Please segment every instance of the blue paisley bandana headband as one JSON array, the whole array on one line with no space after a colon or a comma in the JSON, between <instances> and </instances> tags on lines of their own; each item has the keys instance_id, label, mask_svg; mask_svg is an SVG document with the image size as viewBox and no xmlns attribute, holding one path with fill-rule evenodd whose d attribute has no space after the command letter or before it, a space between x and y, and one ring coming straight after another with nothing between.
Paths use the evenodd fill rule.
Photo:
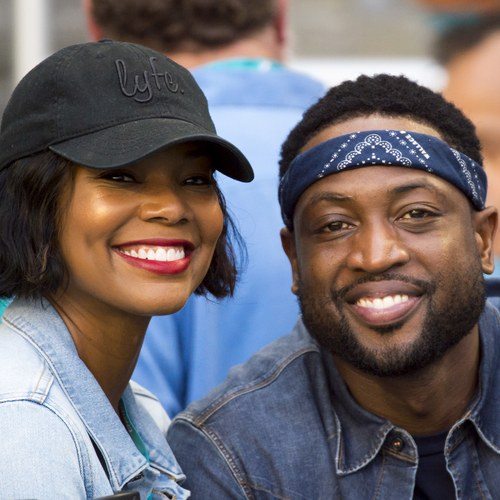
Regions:
<instances>
[{"instance_id":1,"label":"blue paisley bandana headband","mask_svg":"<svg viewBox=\"0 0 500 500\"><path fill-rule=\"evenodd\" d=\"M291 163L279 186L279 200L285 225L289 228L293 227L292 220L295 207L300 196L311 185L326 176L348 170L371 166L395 166L413 168L437 175L455 186L470 200L475 209L482 210L485 206L487 187L486 173L479 164L464 154L457 151L441 140L433 136L413 132L390 130L373 130L340 136L324 142L297 156Z\"/></svg>"}]
</instances>

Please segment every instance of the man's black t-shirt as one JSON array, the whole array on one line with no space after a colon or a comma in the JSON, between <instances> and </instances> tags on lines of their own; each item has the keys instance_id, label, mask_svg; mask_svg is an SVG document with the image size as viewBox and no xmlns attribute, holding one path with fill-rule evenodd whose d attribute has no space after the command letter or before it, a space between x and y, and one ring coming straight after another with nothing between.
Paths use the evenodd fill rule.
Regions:
<instances>
[{"instance_id":1,"label":"man's black t-shirt","mask_svg":"<svg viewBox=\"0 0 500 500\"><path fill-rule=\"evenodd\" d=\"M416 477L416 481L414 493L414 500L451 500L455 499L455 490L452 478L446 468L444 452L445 441L448 433L447 432L436 435L421 437L413 437L417 445L419 454L419 464Z\"/></svg>"}]
</instances>

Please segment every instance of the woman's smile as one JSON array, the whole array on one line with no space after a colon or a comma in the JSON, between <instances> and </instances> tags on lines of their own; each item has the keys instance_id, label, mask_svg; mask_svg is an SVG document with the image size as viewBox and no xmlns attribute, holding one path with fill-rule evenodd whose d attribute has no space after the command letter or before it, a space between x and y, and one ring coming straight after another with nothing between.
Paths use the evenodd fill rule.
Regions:
<instances>
[{"instance_id":1,"label":"woman's smile","mask_svg":"<svg viewBox=\"0 0 500 500\"><path fill-rule=\"evenodd\" d=\"M186 240L171 240L156 238L156 239L136 241L123 244L113 248L119 256L125 260L130 265L158 274L176 274L184 272L189 266L194 246L192 243Z\"/></svg>"}]
</instances>

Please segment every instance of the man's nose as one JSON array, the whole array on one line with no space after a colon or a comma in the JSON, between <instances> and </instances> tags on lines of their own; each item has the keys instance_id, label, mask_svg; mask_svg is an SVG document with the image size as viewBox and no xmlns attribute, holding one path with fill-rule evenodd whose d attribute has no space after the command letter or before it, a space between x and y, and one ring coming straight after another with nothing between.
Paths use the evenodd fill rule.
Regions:
<instances>
[{"instance_id":1,"label":"man's nose","mask_svg":"<svg viewBox=\"0 0 500 500\"><path fill-rule=\"evenodd\" d=\"M186 222L190 219L192 214L190 206L180 190L173 186L157 185L150 187L141 194L142 197L139 209L139 215L142 220L150 222L159 222L170 225Z\"/></svg>"},{"instance_id":2,"label":"man's nose","mask_svg":"<svg viewBox=\"0 0 500 500\"><path fill-rule=\"evenodd\" d=\"M353 246L348 256L348 267L353 270L374 273L381 273L387 271L392 268L403 265L409 261L410 255L408 250L399 236L397 230L388 220L383 223L379 222L370 222L363 225L354 237L352 241Z\"/></svg>"}]
</instances>

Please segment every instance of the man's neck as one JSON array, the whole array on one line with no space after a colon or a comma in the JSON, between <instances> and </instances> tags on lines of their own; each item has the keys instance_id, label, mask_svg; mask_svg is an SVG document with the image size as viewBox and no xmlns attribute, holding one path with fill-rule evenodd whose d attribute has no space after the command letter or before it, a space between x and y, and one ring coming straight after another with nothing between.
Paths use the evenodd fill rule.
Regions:
<instances>
[{"instance_id":1,"label":"man's neck","mask_svg":"<svg viewBox=\"0 0 500 500\"><path fill-rule=\"evenodd\" d=\"M181 65L189 69L206 64L228 59L241 58L263 58L270 59L282 62L285 56L283 48L273 37L273 31L265 31L253 37L237 41L230 45L213 49L205 49L198 47L187 47L183 50L175 52L169 52L167 55Z\"/></svg>"},{"instance_id":2,"label":"man's neck","mask_svg":"<svg viewBox=\"0 0 500 500\"><path fill-rule=\"evenodd\" d=\"M336 366L355 400L365 409L390 421L413 435L433 435L447 430L466 413L468 407L477 390L480 354L479 334L477 326L474 331L449 350L442 359L430 366L414 374L398 377L378 377L361 371L335 356Z\"/></svg>"}]
</instances>

